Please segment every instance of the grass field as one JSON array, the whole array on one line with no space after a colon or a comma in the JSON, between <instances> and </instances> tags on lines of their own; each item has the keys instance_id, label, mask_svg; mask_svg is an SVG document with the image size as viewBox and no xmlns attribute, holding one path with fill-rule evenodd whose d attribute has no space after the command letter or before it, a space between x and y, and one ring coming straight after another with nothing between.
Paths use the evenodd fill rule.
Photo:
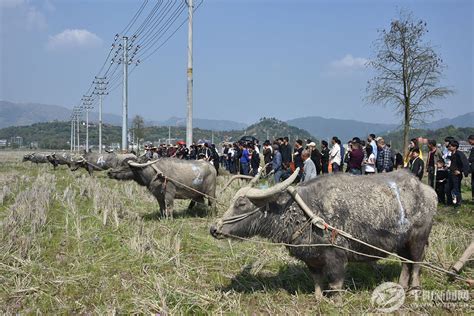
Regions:
<instances>
[{"instance_id":1,"label":"grass field","mask_svg":"<svg viewBox=\"0 0 474 316\"><path fill-rule=\"evenodd\" d=\"M0 313L12 314L17 313L126 314L130 313L191 314L269 314L363 313L376 312L370 301L373 288L385 281L397 281L401 264L387 260L381 261L375 265L349 264L341 303L336 303L330 299L316 301L313 295L313 284L307 268L300 262L288 256L287 251L282 247L249 242L219 241L210 237L209 228L216 218L208 216L205 207L201 206L191 212L185 212L189 201L177 201L175 208L177 212L174 220L161 220L156 215L158 206L154 198L143 188L131 182L119 182L108 179L103 172L89 177L84 170L73 173L63 166L54 171L50 165L34 165L20 162L21 153L0 152ZM426 260L445 268L454 263L471 241L474 231L474 206L470 201L458 210L440 207L430 239ZM442 306L436 304L414 305L413 298L408 297L401 309L405 312L430 313L473 313L472 297L468 303ZM467 290L467 285L461 281L452 282L444 275L422 269L422 285L424 290ZM226 205L238 188L240 183L235 183L218 199ZM472 279L474 269L471 261L461 274ZM471 197L466 186L463 193L467 201ZM228 178L219 176L218 182L221 186ZM225 211L225 205L220 205L218 217Z\"/></svg>"}]
</instances>

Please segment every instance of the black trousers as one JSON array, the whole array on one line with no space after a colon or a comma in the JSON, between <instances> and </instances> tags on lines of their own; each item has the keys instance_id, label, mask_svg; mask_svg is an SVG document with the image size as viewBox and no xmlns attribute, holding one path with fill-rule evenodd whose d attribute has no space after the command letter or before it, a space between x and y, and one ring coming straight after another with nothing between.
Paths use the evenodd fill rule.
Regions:
<instances>
[{"instance_id":1,"label":"black trousers","mask_svg":"<svg viewBox=\"0 0 474 316\"><path fill-rule=\"evenodd\" d=\"M322 172L323 174L327 174L328 172L328 163L322 163Z\"/></svg>"},{"instance_id":2,"label":"black trousers","mask_svg":"<svg viewBox=\"0 0 474 316\"><path fill-rule=\"evenodd\" d=\"M474 172L472 172L471 175L471 187L472 199L474 203Z\"/></svg>"},{"instance_id":3,"label":"black trousers","mask_svg":"<svg viewBox=\"0 0 474 316\"><path fill-rule=\"evenodd\" d=\"M446 198L447 194L446 193L445 182L437 182L435 191L436 191L438 198L438 203L446 204ZM449 193L448 195L450 195Z\"/></svg>"},{"instance_id":4,"label":"black trousers","mask_svg":"<svg viewBox=\"0 0 474 316\"><path fill-rule=\"evenodd\" d=\"M447 204L455 204L460 205L462 200L461 195L461 182L463 177L462 174L458 175L454 175L456 174L450 172L449 175L449 182L450 197L449 194L447 199L451 198L451 203L449 203L449 199ZM456 199L455 203L454 203L454 199Z\"/></svg>"},{"instance_id":5,"label":"black trousers","mask_svg":"<svg viewBox=\"0 0 474 316\"><path fill-rule=\"evenodd\" d=\"M434 189L435 187L435 175L434 170L430 170L432 169L428 170L428 182L429 186L433 187Z\"/></svg>"}]
</instances>

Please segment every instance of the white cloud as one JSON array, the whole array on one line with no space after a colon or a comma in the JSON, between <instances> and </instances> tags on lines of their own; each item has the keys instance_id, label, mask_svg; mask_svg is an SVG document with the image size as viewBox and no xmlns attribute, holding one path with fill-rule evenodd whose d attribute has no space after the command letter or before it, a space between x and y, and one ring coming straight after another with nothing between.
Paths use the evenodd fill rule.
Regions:
<instances>
[{"instance_id":1,"label":"white cloud","mask_svg":"<svg viewBox=\"0 0 474 316\"><path fill-rule=\"evenodd\" d=\"M347 71L352 71L366 67L365 66L365 65L368 61L367 59L360 57L354 57L350 54L347 54L341 59L331 62L331 66L332 70L344 72Z\"/></svg>"},{"instance_id":2,"label":"white cloud","mask_svg":"<svg viewBox=\"0 0 474 316\"><path fill-rule=\"evenodd\" d=\"M102 40L96 34L92 33L87 30L83 29L67 29L62 32L53 36L50 36L47 44L47 48L51 50L76 49L74 48L87 48L100 46L102 44Z\"/></svg>"}]
</instances>

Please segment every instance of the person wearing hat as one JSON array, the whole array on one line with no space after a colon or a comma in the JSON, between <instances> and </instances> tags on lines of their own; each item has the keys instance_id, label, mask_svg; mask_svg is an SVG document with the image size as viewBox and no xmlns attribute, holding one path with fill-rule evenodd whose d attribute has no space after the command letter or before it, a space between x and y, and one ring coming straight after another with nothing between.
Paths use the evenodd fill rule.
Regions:
<instances>
[{"instance_id":1,"label":"person wearing hat","mask_svg":"<svg viewBox=\"0 0 474 316\"><path fill-rule=\"evenodd\" d=\"M361 175L362 173L362 163L364 159L364 153L360 145L360 139L358 138L354 138L352 142L352 147L349 155L348 164L348 169L351 174L357 175Z\"/></svg>"},{"instance_id":2,"label":"person wearing hat","mask_svg":"<svg viewBox=\"0 0 474 316\"><path fill-rule=\"evenodd\" d=\"M304 150L301 155L304 162L303 173L301 182L308 182L308 181L317 177L316 168L313 161L310 158L310 153L308 150Z\"/></svg>"},{"instance_id":3,"label":"person wearing hat","mask_svg":"<svg viewBox=\"0 0 474 316\"><path fill-rule=\"evenodd\" d=\"M307 148L308 149L310 154L310 158L313 162L315 166L317 175L320 175L322 167L321 162L321 153L317 148L315 142L310 141L312 142L308 143Z\"/></svg>"}]
</instances>

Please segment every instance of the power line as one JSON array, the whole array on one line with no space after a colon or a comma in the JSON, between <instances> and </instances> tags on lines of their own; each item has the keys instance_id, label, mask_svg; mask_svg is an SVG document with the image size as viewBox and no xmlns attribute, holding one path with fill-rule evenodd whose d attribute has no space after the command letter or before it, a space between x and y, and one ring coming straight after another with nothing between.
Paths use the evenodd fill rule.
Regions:
<instances>
[{"instance_id":1,"label":"power line","mask_svg":"<svg viewBox=\"0 0 474 316\"><path fill-rule=\"evenodd\" d=\"M145 0L141 6L140 7L138 11L137 11L132 19L122 31L123 32L119 33L125 35L130 29L136 21L143 10L146 6L148 2L148 0Z\"/></svg>"},{"instance_id":2,"label":"power line","mask_svg":"<svg viewBox=\"0 0 474 316\"><path fill-rule=\"evenodd\" d=\"M141 32L149 25L150 21L156 13L157 11L161 6L163 2L163 0L159 0L152 9L151 11L139 27L134 33L134 35L139 36L140 36Z\"/></svg>"}]
</instances>

